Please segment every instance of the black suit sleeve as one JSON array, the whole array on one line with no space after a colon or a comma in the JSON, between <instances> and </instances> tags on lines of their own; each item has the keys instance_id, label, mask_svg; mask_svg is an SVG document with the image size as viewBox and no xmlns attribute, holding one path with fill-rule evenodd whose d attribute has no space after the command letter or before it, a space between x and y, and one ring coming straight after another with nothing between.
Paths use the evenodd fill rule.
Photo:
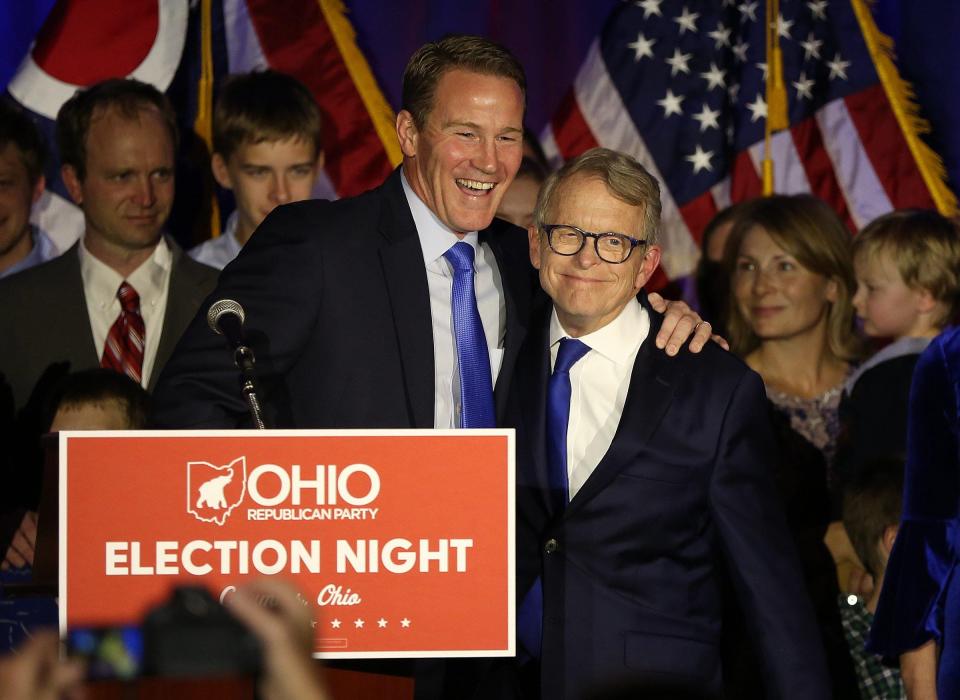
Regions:
<instances>
[{"instance_id":1,"label":"black suit sleeve","mask_svg":"<svg viewBox=\"0 0 960 700\"><path fill-rule=\"evenodd\" d=\"M733 587L752 633L761 658L765 683L770 697L803 699L830 697L830 684L812 608L806 592L796 554L788 533L780 499L775 488L773 476L775 448L765 404L762 382L756 374L749 372L744 374L733 394L725 415L717 449L717 461L710 487L711 508L717 526Z\"/></svg>"},{"instance_id":2,"label":"black suit sleeve","mask_svg":"<svg viewBox=\"0 0 960 700\"><path fill-rule=\"evenodd\" d=\"M321 240L316 230L327 202L307 202L275 209L260 226L239 256L223 270L216 288L203 304L185 332L160 378L155 392L151 425L158 428L204 428L249 426L247 408L240 391L240 376L226 341L208 328L205 315L214 300L228 298L240 302L246 314L245 331L248 342L255 352L267 424L282 424L285 407L283 374L303 350L315 324L322 298L323 258Z\"/></svg>"}]
</instances>

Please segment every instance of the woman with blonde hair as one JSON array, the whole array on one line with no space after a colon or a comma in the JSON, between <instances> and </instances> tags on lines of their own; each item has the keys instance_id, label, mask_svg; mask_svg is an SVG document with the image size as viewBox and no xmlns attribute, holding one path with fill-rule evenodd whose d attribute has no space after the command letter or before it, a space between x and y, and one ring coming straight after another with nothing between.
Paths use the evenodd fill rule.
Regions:
<instances>
[{"instance_id":1,"label":"woman with blonde hair","mask_svg":"<svg viewBox=\"0 0 960 700\"><path fill-rule=\"evenodd\" d=\"M860 344L854 332L852 298L856 289L850 246L851 235L826 203L807 195L777 195L748 202L739 213L726 245L724 262L731 284L726 328L732 349L764 379L780 457L772 467L783 499L787 521L799 553L807 587L816 611L833 682L834 698L858 698L856 678L845 641L837 605L839 591L834 559L824 540L836 509L830 490L833 485L832 462L839 430L838 408L844 384L860 354ZM840 542L846 541L841 529L834 533Z\"/></svg>"},{"instance_id":2,"label":"woman with blonde hair","mask_svg":"<svg viewBox=\"0 0 960 700\"><path fill-rule=\"evenodd\" d=\"M807 195L779 195L752 201L741 214L726 248L725 264L732 278L728 330L731 346L764 380L770 401L789 418L791 427L823 453L830 467L839 427L837 410L845 379L862 351L853 329L854 309L851 302L856 289L850 249L851 236L835 213L823 201Z\"/></svg>"}]
</instances>

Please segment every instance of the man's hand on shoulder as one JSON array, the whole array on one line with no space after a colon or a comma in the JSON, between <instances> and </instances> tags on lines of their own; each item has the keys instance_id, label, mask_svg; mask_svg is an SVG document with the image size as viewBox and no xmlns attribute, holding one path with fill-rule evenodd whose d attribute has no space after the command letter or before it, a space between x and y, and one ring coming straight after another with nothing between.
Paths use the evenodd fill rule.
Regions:
<instances>
[{"instance_id":1,"label":"man's hand on shoulder","mask_svg":"<svg viewBox=\"0 0 960 700\"><path fill-rule=\"evenodd\" d=\"M713 334L711 324L704 320L683 301L665 301L662 296L656 293L648 294L648 300L655 311L665 314L661 328L655 340L656 346L670 356L676 355L683 343L690 339L689 350L693 353L699 353L709 340L713 340L725 350L729 350L729 345L723 337Z\"/></svg>"}]
</instances>

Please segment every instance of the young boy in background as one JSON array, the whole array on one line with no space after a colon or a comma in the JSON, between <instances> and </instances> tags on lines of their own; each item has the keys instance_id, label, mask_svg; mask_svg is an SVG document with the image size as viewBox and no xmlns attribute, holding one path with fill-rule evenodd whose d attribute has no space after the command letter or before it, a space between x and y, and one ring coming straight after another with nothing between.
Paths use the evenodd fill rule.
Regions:
<instances>
[{"instance_id":1,"label":"young boy in background","mask_svg":"<svg viewBox=\"0 0 960 700\"><path fill-rule=\"evenodd\" d=\"M230 76L222 87L214 109L212 171L217 183L234 193L237 208L228 219L221 235L201 244L190 251L191 257L203 263L221 269L234 258L266 216L278 205L308 199L311 195L323 158L321 136L322 119L317 104L307 88L292 76L269 70Z\"/></svg>"},{"instance_id":2,"label":"young boy in background","mask_svg":"<svg viewBox=\"0 0 960 700\"><path fill-rule=\"evenodd\" d=\"M869 460L882 457L904 457L906 445L907 407L912 373L918 357L930 340L941 332L956 315L960 306L960 232L951 221L933 211L895 211L871 222L853 241L855 271L858 285L853 302L867 336L891 341L857 369L847 383L840 407L840 416L843 429L837 456L837 467L841 480L855 480Z\"/></svg>"},{"instance_id":3,"label":"young boy in background","mask_svg":"<svg viewBox=\"0 0 960 700\"><path fill-rule=\"evenodd\" d=\"M872 593L864 598L841 595L839 605L844 632L856 670L862 700L892 700L905 698L899 668L884 665L880 658L867 651L864 646L877 606L888 559L897 535L901 511L904 467L902 461L891 459L872 461L859 480L847 485L844 491L843 522L858 556L876 583Z\"/></svg>"}]
</instances>

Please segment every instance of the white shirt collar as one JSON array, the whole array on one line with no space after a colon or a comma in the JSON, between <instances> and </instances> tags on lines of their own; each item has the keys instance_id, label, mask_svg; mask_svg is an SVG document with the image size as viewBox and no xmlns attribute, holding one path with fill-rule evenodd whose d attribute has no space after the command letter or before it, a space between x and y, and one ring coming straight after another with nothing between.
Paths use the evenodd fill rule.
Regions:
<instances>
[{"instance_id":1,"label":"white shirt collar","mask_svg":"<svg viewBox=\"0 0 960 700\"><path fill-rule=\"evenodd\" d=\"M617 317L608 324L593 332L577 338L592 349L616 364L623 365L631 364L638 349L648 334L650 327L649 314L635 298L629 301ZM555 307L551 312L550 331L550 347L557 345L562 338L570 337L560 324Z\"/></svg>"},{"instance_id":2,"label":"white shirt collar","mask_svg":"<svg viewBox=\"0 0 960 700\"><path fill-rule=\"evenodd\" d=\"M471 245L476 251L479 245L479 235L477 231L469 232L461 239L437 217L412 189L405 175L401 169L401 179L405 195L415 223L420 242L425 264L429 265L439 259L450 248L456 243L461 240Z\"/></svg>"},{"instance_id":3,"label":"white shirt collar","mask_svg":"<svg viewBox=\"0 0 960 700\"><path fill-rule=\"evenodd\" d=\"M172 252L163 235L160 240L148 259L129 275L125 278L87 250L83 238L78 247L85 294L98 306L102 307L111 304L116 297L117 291L124 278L137 291L142 304L153 302L163 294L172 266Z\"/></svg>"}]
</instances>

